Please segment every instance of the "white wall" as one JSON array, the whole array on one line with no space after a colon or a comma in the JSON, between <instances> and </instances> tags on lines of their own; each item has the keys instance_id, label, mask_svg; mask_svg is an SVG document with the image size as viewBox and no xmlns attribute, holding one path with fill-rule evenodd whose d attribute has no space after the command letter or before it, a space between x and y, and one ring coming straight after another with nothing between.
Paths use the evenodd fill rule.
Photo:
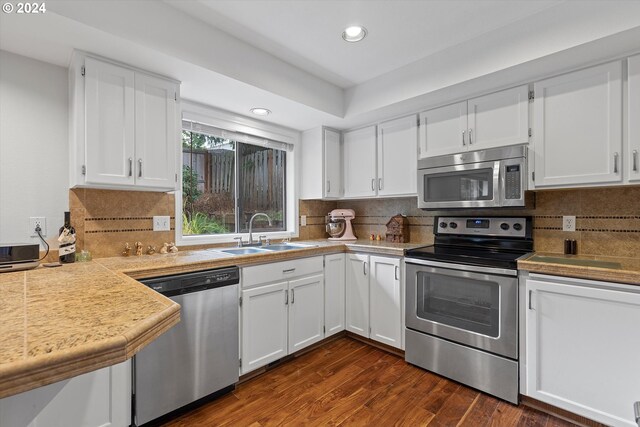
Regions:
<instances>
[{"instance_id":1,"label":"white wall","mask_svg":"<svg viewBox=\"0 0 640 427\"><path fill-rule=\"evenodd\" d=\"M29 217L34 216L46 217L47 236L50 242L55 242L57 231L63 222L63 212L68 209L68 92L67 69L0 50L0 243L19 242L36 242L38 238L31 238L28 231Z\"/></svg>"}]
</instances>

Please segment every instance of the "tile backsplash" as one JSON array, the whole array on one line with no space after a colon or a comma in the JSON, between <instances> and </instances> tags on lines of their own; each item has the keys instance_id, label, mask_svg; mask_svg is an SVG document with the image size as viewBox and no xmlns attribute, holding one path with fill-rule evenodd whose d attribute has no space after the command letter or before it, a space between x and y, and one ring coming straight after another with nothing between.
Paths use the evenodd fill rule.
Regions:
<instances>
[{"instance_id":1,"label":"tile backsplash","mask_svg":"<svg viewBox=\"0 0 640 427\"><path fill-rule=\"evenodd\" d=\"M301 239L329 237L324 231L324 216L333 208L350 208L355 210L354 230L358 238L366 238L371 234L379 234L384 237L387 221L394 215L400 213L408 217L411 229L411 242L429 244L433 242L433 218L437 215L476 215L480 216L525 215L533 217L535 251L562 253L564 239L575 239L578 243L578 255L606 255L628 257L640 256L640 186L626 186L624 187L588 189L550 190L536 192L536 204L534 209L488 210L441 212L429 212L418 209L416 197L408 198L378 199L343 201L300 200L300 215L307 215L307 226L300 228ZM576 215L576 232L562 231L562 215Z\"/></svg>"},{"instance_id":2,"label":"tile backsplash","mask_svg":"<svg viewBox=\"0 0 640 427\"><path fill-rule=\"evenodd\" d=\"M578 254L635 257L640 256L640 185L611 188L536 191L536 209L504 210L481 210L463 213L480 216L499 215L529 215L533 217L534 235L534 244L536 251L562 253L564 238L576 239L578 243ZM160 248L163 242L175 241L175 195L168 193L82 189L69 190L71 217L78 236L78 249L88 249L94 257L119 256L126 241L133 246L134 241L142 241L145 252L148 244ZM394 215L400 213L409 218L411 242L429 244L433 242L433 228L434 216L453 213L423 211L417 208L416 197L404 198L330 201L314 200L299 200L300 215L307 215L307 225L300 227L300 240L327 238L325 227L325 216L334 208L350 208L355 210L354 231L359 238L366 238L371 234L379 234L384 238L387 221ZM167 215L171 217L170 231L152 232L152 219L153 215ZM576 232L562 232L562 215L576 215Z\"/></svg>"}]
</instances>

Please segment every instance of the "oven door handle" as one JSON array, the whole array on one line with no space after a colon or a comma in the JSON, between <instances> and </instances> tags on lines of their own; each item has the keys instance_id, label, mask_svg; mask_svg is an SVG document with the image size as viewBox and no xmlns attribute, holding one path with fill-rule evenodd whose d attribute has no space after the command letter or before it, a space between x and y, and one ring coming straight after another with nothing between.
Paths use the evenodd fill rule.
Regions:
<instances>
[{"instance_id":1,"label":"oven door handle","mask_svg":"<svg viewBox=\"0 0 640 427\"><path fill-rule=\"evenodd\" d=\"M517 276L517 269L510 269L480 266L459 264L445 262L426 260L411 258L405 258L405 263L434 267L439 267L454 270L466 271L470 272L502 275L509 276Z\"/></svg>"}]
</instances>

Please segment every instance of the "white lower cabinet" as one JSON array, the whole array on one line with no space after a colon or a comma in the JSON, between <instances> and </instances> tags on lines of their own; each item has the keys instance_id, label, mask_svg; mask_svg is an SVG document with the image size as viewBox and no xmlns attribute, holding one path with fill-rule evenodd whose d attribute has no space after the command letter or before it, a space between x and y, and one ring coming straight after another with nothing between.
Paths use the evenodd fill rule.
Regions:
<instances>
[{"instance_id":1,"label":"white lower cabinet","mask_svg":"<svg viewBox=\"0 0 640 427\"><path fill-rule=\"evenodd\" d=\"M324 258L324 309L325 331L325 338L345 330L345 254L340 254L326 255Z\"/></svg>"},{"instance_id":2,"label":"white lower cabinet","mask_svg":"<svg viewBox=\"0 0 640 427\"><path fill-rule=\"evenodd\" d=\"M131 366L129 361L101 369L9 397L0 400L0 427L66 427L71 426L94 427L122 427L129 426L131 422Z\"/></svg>"},{"instance_id":3,"label":"white lower cabinet","mask_svg":"<svg viewBox=\"0 0 640 427\"><path fill-rule=\"evenodd\" d=\"M521 391L528 396L608 425L636 427L632 405L640 399L640 287L577 279L532 274L525 279L524 307L526 307L525 377Z\"/></svg>"},{"instance_id":4,"label":"white lower cabinet","mask_svg":"<svg viewBox=\"0 0 640 427\"><path fill-rule=\"evenodd\" d=\"M351 332L383 343L398 348L403 348L403 293L401 275L401 260L397 258L374 256L359 254L349 254L347 260L346 289L346 329Z\"/></svg>"},{"instance_id":5,"label":"white lower cabinet","mask_svg":"<svg viewBox=\"0 0 640 427\"><path fill-rule=\"evenodd\" d=\"M323 257L316 257L242 268L241 315L241 374L245 374L319 341L324 338L324 290Z\"/></svg>"}]
</instances>

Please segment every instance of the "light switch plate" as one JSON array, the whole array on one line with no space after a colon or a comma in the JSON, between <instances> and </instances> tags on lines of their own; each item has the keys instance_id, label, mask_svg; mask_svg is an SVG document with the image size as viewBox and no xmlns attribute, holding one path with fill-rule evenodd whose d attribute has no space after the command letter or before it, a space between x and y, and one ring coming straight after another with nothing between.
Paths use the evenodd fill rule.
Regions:
<instances>
[{"instance_id":1,"label":"light switch plate","mask_svg":"<svg viewBox=\"0 0 640 427\"><path fill-rule=\"evenodd\" d=\"M153 216L153 231L170 231L170 216Z\"/></svg>"},{"instance_id":2,"label":"light switch plate","mask_svg":"<svg viewBox=\"0 0 640 427\"><path fill-rule=\"evenodd\" d=\"M576 217L574 216L563 216L563 231L568 231L572 232L576 231Z\"/></svg>"}]
</instances>

